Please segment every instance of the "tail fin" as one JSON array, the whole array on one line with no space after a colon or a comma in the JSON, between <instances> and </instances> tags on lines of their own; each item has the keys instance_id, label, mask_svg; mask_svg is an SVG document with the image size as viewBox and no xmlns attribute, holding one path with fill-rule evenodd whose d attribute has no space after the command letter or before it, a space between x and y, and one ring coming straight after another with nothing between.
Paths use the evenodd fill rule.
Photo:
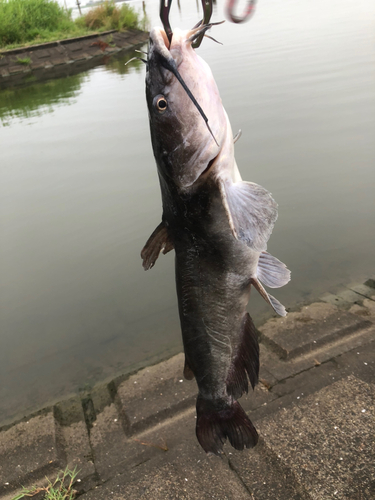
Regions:
<instances>
[{"instance_id":1,"label":"tail fin","mask_svg":"<svg viewBox=\"0 0 375 500\"><path fill-rule=\"evenodd\" d=\"M222 451L223 445L228 437L231 445L238 450L254 447L258 441L258 433L250 420L240 405L237 401L213 400L204 399L202 396L198 395L197 404L197 416L196 433L198 441L206 453L212 453L218 456Z\"/></svg>"}]
</instances>

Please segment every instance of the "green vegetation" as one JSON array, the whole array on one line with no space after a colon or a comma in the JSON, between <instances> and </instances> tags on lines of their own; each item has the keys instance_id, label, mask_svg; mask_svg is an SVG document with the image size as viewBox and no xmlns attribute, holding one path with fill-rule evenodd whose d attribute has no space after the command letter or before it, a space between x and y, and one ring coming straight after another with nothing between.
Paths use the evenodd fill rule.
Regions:
<instances>
[{"instance_id":1,"label":"green vegetation","mask_svg":"<svg viewBox=\"0 0 375 500\"><path fill-rule=\"evenodd\" d=\"M120 7L116 6L114 2L107 1L102 4L92 9L86 14L75 21L77 25L83 28L85 27L91 30L110 30L114 29L120 31L126 28L135 28L139 27L140 20L139 19L139 15L130 7L126 4L124 4Z\"/></svg>"},{"instance_id":2,"label":"green vegetation","mask_svg":"<svg viewBox=\"0 0 375 500\"><path fill-rule=\"evenodd\" d=\"M16 59L17 63L21 64L26 65L30 64L31 60L29 57L21 58L17 57L19 58Z\"/></svg>"},{"instance_id":3,"label":"green vegetation","mask_svg":"<svg viewBox=\"0 0 375 500\"><path fill-rule=\"evenodd\" d=\"M44 82L33 82L33 74L24 80L30 84L24 87L13 87L0 90L0 126L11 126L12 122L18 119L23 120L28 119L54 112L56 108L74 104L81 91L81 87L86 77L85 72L65 77Z\"/></svg>"},{"instance_id":4,"label":"green vegetation","mask_svg":"<svg viewBox=\"0 0 375 500\"><path fill-rule=\"evenodd\" d=\"M119 8L111 1L107 1L89 11L84 15L73 21L71 15L71 10L67 10L54 0L0 0L0 48L8 49L20 46L36 44L80 36L115 29L120 31L129 28L138 28L145 29L146 17L140 20L140 15L125 3Z\"/></svg>"},{"instance_id":5,"label":"green vegetation","mask_svg":"<svg viewBox=\"0 0 375 500\"><path fill-rule=\"evenodd\" d=\"M72 488L78 473L75 468L72 472L67 467L65 470L60 472L53 483L47 479L48 483L46 487L33 487L29 489L23 487L23 491L11 500L19 500L32 497L40 493L44 493L43 500L73 500L76 496L76 491Z\"/></svg>"}]
</instances>

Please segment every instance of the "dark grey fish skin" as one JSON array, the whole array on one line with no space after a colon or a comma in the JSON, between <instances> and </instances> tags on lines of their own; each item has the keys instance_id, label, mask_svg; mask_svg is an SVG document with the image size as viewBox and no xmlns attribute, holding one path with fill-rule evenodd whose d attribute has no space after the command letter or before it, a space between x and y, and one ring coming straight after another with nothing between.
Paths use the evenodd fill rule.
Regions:
<instances>
[{"instance_id":1,"label":"dark grey fish skin","mask_svg":"<svg viewBox=\"0 0 375 500\"><path fill-rule=\"evenodd\" d=\"M199 390L197 401L197 437L204 451L219 454L227 437L233 447L240 450L254 446L258 440L257 431L237 401L248 388L248 378L253 389L258 380L259 366L259 348L255 326L246 310L252 284L278 313L285 315L284 307L265 291L258 278L261 274L266 285L278 287L289 281L289 273L284 264L265 252L266 243L277 216L276 205L269 193L259 186L241 181L233 156L233 136L216 88L205 67L200 74L200 60L184 58L185 44L191 34L178 32L170 47L161 30L152 30L148 58L148 69L146 77L146 95L149 112L152 143L160 180L163 208L162 222L150 237L141 254L145 270L151 268L160 254L175 249L176 282L183 341L186 360L184 374L189 379L195 376ZM165 58L172 57L179 69L189 88L194 87L196 93L206 86L200 94L201 106L208 115L217 143L205 128L203 120L170 71L165 69Z\"/></svg>"}]
</instances>

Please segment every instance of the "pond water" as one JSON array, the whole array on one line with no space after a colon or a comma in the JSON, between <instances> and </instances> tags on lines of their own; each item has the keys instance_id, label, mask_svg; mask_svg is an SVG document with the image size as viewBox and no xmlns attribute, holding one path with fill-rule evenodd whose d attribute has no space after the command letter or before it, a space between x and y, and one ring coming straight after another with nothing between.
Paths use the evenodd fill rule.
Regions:
<instances>
[{"instance_id":1,"label":"pond water","mask_svg":"<svg viewBox=\"0 0 375 500\"><path fill-rule=\"evenodd\" d=\"M150 141L144 90L145 67L138 62L125 68L123 56L91 71L66 78L0 92L0 200L1 234L0 425L97 382L170 355L182 348L174 282L173 253L161 257L152 271L143 272L139 251L161 218L161 206L159 186ZM223 47L206 39L198 51L212 68L234 131L242 128L243 136L236 145L236 159L244 179L259 183L272 192L279 205L279 216L268 249L292 269L292 282L273 294L289 309L351 281L365 280L374 270L375 226L375 72L374 32L375 4L372 0L314 0L259 0L255 17L243 26L227 23L212 29L212 35L224 43ZM181 13L176 4L172 5L171 26L191 28L199 18L195 1L181 0ZM249 310L258 324L273 313L253 292ZM158 24L158 0L145 2L151 25ZM223 0L216 4L213 21L223 20Z\"/></svg>"}]
</instances>

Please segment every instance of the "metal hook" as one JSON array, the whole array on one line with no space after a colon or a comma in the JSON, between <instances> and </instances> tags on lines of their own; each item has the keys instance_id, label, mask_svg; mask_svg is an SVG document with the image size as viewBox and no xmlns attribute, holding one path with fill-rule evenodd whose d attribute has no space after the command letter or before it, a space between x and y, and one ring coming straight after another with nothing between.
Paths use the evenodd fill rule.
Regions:
<instances>
[{"instance_id":1,"label":"metal hook","mask_svg":"<svg viewBox=\"0 0 375 500\"><path fill-rule=\"evenodd\" d=\"M212 0L201 0L203 12L203 17L202 22L198 23L198 27L200 24L201 26L209 24L210 19L211 19L213 8L212 4ZM192 45L194 49L199 47L201 43L204 36L204 32L203 32Z\"/></svg>"},{"instance_id":2,"label":"metal hook","mask_svg":"<svg viewBox=\"0 0 375 500\"><path fill-rule=\"evenodd\" d=\"M237 16L233 13L237 0L228 0L226 11L229 18L233 23L240 23L245 21L253 14L255 6L256 0L249 0L245 9L243 13L242 17Z\"/></svg>"},{"instance_id":3,"label":"metal hook","mask_svg":"<svg viewBox=\"0 0 375 500\"><path fill-rule=\"evenodd\" d=\"M164 29L169 41L170 44L171 42L173 33L170 25L169 18L169 14L171 6L172 0L160 0L160 18L162 22Z\"/></svg>"}]
</instances>

